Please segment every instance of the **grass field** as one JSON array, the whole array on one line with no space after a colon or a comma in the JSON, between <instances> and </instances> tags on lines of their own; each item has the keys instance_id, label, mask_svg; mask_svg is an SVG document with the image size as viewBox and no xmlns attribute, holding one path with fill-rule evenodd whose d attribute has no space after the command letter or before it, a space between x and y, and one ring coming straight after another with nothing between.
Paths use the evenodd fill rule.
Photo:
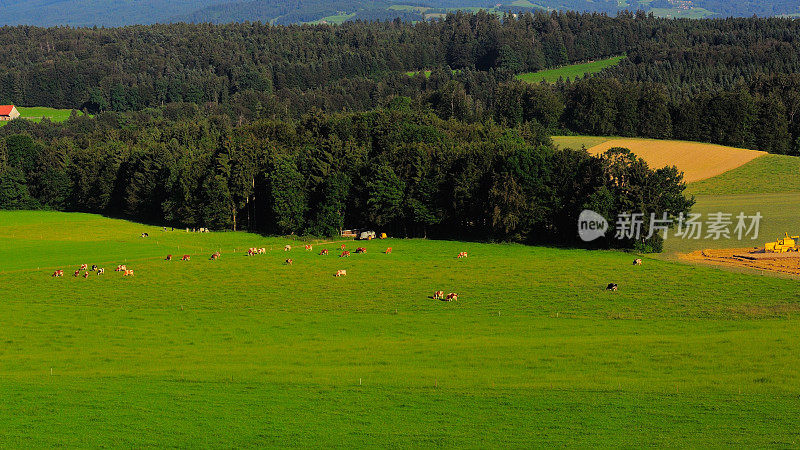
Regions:
<instances>
[{"instance_id":1,"label":"grass field","mask_svg":"<svg viewBox=\"0 0 800 450\"><path fill-rule=\"evenodd\" d=\"M620 63L626 56L615 56L607 59L578 64L571 65L558 68L521 74L517 75L516 78L525 82L538 84L542 81L549 83L553 83L557 82L559 78L570 79L574 79L582 77L586 74L591 74L599 72L606 68L614 66Z\"/></svg>"},{"instance_id":2,"label":"grass field","mask_svg":"<svg viewBox=\"0 0 800 450\"><path fill-rule=\"evenodd\" d=\"M605 141L588 149L591 154L600 154L614 147L621 147L629 149L638 156L642 158L653 168L658 168L674 165L680 170L684 172L684 179L688 182L693 182L720 175L766 154L755 150L739 149L710 144L680 141L668 141L645 139L625 138Z\"/></svg>"},{"instance_id":3,"label":"grass field","mask_svg":"<svg viewBox=\"0 0 800 450\"><path fill-rule=\"evenodd\" d=\"M742 274L645 257L645 265L634 267L626 253L418 240L374 241L364 244L369 253L344 259L293 249L293 266L283 265L285 240L240 233L193 234L81 214L37 212L0 212L0 424L0 439L5 447L95 446L476 446L798 446L800 432L794 420L800 412L800 343L795 337L800 321L800 298L795 281ZM70 270L82 263L105 266L105 276L50 278L50 272L58 267ZM434 289L459 292L459 302L445 303L427 298ZM137 274L127 279L110 269L126 262ZM244 257L243 247L267 246L267 255ZM194 255L191 262L163 261L166 253ZM610 280L621 285L613 295L602 289ZM207 260L212 249L222 249L220 261ZM336 269L348 269L348 277L333 278ZM468 259L453 258L458 251L469 251ZM380 253L387 246L394 246L393 255Z\"/></svg>"},{"instance_id":4,"label":"grass field","mask_svg":"<svg viewBox=\"0 0 800 450\"><path fill-rule=\"evenodd\" d=\"M68 109L59 109L44 107L17 107L17 109L20 113L20 117L29 120L36 122L40 121L45 117L54 122L63 122L69 118L72 110ZM0 126L4 125L9 122L0 122Z\"/></svg>"},{"instance_id":5,"label":"grass field","mask_svg":"<svg viewBox=\"0 0 800 450\"><path fill-rule=\"evenodd\" d=\"M690 192L698 194L713 195L755 194L766 193L800 192L800 157L768 154L757 158L741 166L709 179L699 181L691 185Z\"/></svg>"}]
</instances>

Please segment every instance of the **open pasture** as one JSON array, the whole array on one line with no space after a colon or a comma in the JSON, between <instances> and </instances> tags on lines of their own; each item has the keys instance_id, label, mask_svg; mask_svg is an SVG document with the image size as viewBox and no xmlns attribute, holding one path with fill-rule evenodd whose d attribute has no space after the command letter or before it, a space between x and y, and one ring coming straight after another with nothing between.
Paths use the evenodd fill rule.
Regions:
<instances>
[{"instance_id":1,"label":"open pasture","mask_svg":"<svg viewBox=\"0 0 800 450\"><path fill-rule=\"evenodd\" d=\"M743 446L797 446L800 436L794 419L800 412L800 300L795 281L741 274L644 257L643 266L632 266L634 255L618 252L401 239L344 242L350 251L362 245L368 252L339 259L339 242L314 243L313 251L303 250L304 242L239 233L185 233L89 215L41 212L0 212L0 424L0 440L8 447L132 445L183 446L190 442L206 446L288 445L507 446L555 445L672 446L730 445ZM106 267L105 275L74 279L68 270L84 263ZM457 303L428 298L438 289L460 294ZM124 278L112 269L126 263L137 275ZM246 256L247 247L266 247L263 255ZM186 253L193 255L191 261L163 260ZM65 278L50 278L54 268L65 268ZM619 283L618 293L605 292L607 282ZM347 269L347 277L333 277L338 269ZM208 259L218 249L220 260Z\"/></svg>"},{"instance_id":2,"label":"open pasture","mask_svg":"<svg viewBox=\"0 0 800 450\"><path fill-rule=\"evenodd\" d=\"M568 65L562 67L534 72L519 74L515 78L529 83L537 84L543 81L547 83L556 83L560 78L567 79L576 79L581 78L587 74L592 74L597 73L605 69L619 64L626 56L616 56L611 58L583 63Z\"/></svg>"}]
</instances>

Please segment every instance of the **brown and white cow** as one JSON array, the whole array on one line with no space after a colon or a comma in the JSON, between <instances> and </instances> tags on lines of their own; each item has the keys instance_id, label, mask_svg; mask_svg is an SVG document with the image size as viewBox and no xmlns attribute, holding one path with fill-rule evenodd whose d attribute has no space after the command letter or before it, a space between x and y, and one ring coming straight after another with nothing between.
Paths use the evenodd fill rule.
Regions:
<instances>
[{"instance_id":1,"label":"brown and white cow","mask_svg":"<svg viewBox=\"0 0 800 450\"><path fill-rule=\"evenodd\" d=\"M220 255L220 252L216 252L212 254L210 258L211 260L215 260L219 259Z\"/></svg>"},{"instance_id":2,"label":"brown and white cow","mask_svg":"<svg viewBox=\"0 0 800 450\"><path fill-rule=\"evenodd\" d=\"M134 276L134 270L132 269L128 270L125 270L123 276Z\"/></svg>"},{"instance_id":3,"label":"brown and white cow","mask_svg":"<svg viewBox=\"0 0 800 450\"><path fill-rule=\"evenodd\" d=\"M344 250L340 255L340 257L349 257L350 255L350 251Z\"/></svg>"},{"instance_id":4,"label":"brown and white cow","mask_svg":"<svg viewBox=\"0 0 800 450\"><path fill-rule=\"evenodd\" d=\"M52 277L63 277L63 270L56 270L52 275Z\"/></svg>"},{"instance_id":5,"label":"brown and white cow","mask_svg":"<svg viewBox=\"0 0 800 450\"><path fill-rule=\"evenodd\" d=\"M286 246L285 244L284 251L290 251L292 247L290 247L292 246L287 244Z\"/></svg>"},{"instance_id":6,"label":"brown and white cow","mask_svg":"<svg viewBox=\"0 0 800 450\"><path fill-rule=\"evenodd\" d=\"M388 247L385 251L384 253L387 254L391 254L392 252L392 247Z\"/></svg>"},{"instance_id":7,"label":"brown and white cow","mask_svg":"<svg viewBox=\"0 0 800 450\"><path fill-rule=\"evenodd\" d=\"M286 265L291 265L293 264L293 260L291 259L286 259L285 262Z\"/></svg>"},{"instance_id":8,"label":"brown and white cow","mask_svg":"<svg viewBox=\"0 0 800 450\"><path fill-rule=\"evenodd\" d=\"M345 276L347 275L347 271L345 270L337 270L336 274L333 276L338 277Z\"/></svg>"},{"instance_id":9,"label":"brown and white cow","mask_svg":"<svg viewBox=\"0 0 800 450\"><path fill-rule=\"evenodd\" d=\"M127 270L127 269L126 265L118 265L115 271L119 272L123 272L123 271Z\"/></svg>"},{"instance_id":10,"label":"brown and white cow","mask_svg":"<svg viewBox=\"0 0 800 450\"><path fill-rule=\"evenodd\" d=\"M80 273L80 270L76 270L74 273L74 277L78 277Z\"/></svg>"},{"instance_id":11,"label":"brown and white cow","mask_svg":"<svg viewBox=\"0 0 800 450\"><path fill-rule=\"evenodd\" d=\"M440 291L435 291L433 295L433 299L443 300L444 298L444 291L438 290Z\"/></svg>"},{"instance_id":12,"label":"brown and white cow","mask_svg":"<svg viewBox=\"0 0 800 450\"><path fill-rule=\"evenodd\" d=\"M341 244L340 248L341 250L345 250L346 246L345 244Z\"/></svg>"},{"instance_id":13,"label":"brown and white cow","mask_svg":"<svg viewBox=\"0 0 800 450\"><path fill-rule=\"evenodd\" d=\"M306 245L305 246L305 250L308 251L313 251L313 246L310 244Z\"/></svg>"},{"instance_id":14,"label":"brown and white cow","mask_svg":"<svg viewBox=\"0 0 800 450\"><path fill-rule=\"evenodd\" d=\"M460 252L457 257L457 258L461 259L462 258L467 258L468 256L467 252Z\"/></svg>"},{"instance_id":15,"label":"brown and white cow","mask_svg":"<svg viewBox=\"0 0 800 450\"><path fill-rule=\"evenodd\" d=\"M81 265L79 270L87 270L88 266L87 264L83 264Z\"/></svg>"},{"instance_id":16,"label":"brown and white cow","mask_svg":"<svg viewBox=\"0 0 800 450\"><path fill-rule=\"evenodd\" d=\"M458 299L458 294L454 293L450 293L445 297L446 301L457 301Z\"/></svg>"},{"instance_id":17,"label":"brown and white cow","mask_svg":"<svg viewBox=\"0 0 800 450\"><path fill-rule=\"evenodd\" d=\"M171 261L172 259L172 255L170 254L169 253L166 257L166 261Z\"/></svg>"},{"instance_id":18,"label":"brown and white cow","mask_svg":"<svg viewBox=\"0 0 800 450\"><path fill-rule=\"evenodd\" d=\"M98 268L97 270L97 274L100 275L104 274L105 270L104 268Z\"/></svg>"},{"instance_id":19,"label":"brown and white cow","mask_svg":"<svg viewBox=\"0 0 800 450\"><path fill-rule=\"evenodd\" d=\"M86 271L83 276L84 279L88 278L90 273L89 271Z\"/></svg>"},{"instance_id":20,"label":"brown and white cow","mask_svg":"<svg viewBox=\"0 0 800 450\"><path fill-rule=\"evenodd\" d=\"M642 259L641 259L638 258L633 261L633 265L639 266L642 265Z\"/></svg>"},{"instance_id":21,"label":"brown and white cow","mask_svg":"<svg viewBox=\"0 0 800 450\"><path fill-rule=\"evenodd\" d=\"M320 255L328 255L329 253L327 249L323 249L319 254Z\"/></svg>"},{"instance_id":22,"label":"brown and white cow","mask_svg":"<svg viewBox=\"0 0 800 450\"><path fill-rule=\"evenodd\" d=\"M188 255L183 255L181 259L181 261L190 261L190 255L186 254Z\"/></svg>"}]
</instances>

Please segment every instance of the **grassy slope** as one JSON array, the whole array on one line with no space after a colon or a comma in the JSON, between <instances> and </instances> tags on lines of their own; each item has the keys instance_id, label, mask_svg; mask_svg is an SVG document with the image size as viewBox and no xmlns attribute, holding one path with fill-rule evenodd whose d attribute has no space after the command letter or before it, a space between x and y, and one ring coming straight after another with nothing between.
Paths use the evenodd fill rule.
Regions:
<instances>
[{"instance_id":1,"label":"grassy slope","mask_svg":"<svg viewBox=\"0 0 800 450\"><path fill-rule=\"evenodd\" d=\"M738 274L646 258L644 267L631 267L629 254L413 240L367 242L368 253L345 260L293 249L294 266L282 266L284 240L237 233L189 234L78 214L0 211L0 376L2 439L6 446L192 445L217 446L276 445L528 446L532 445L612 446L798 445L800 434L793 421L800 411L800 345L796 338L800 300L795 281ZM126 259L137 275L127 280L112 272L103 277L51 279L44 267L100 262L108 268ZM463 299L451 304L426 299L434 288L459 291ZM257 245L268 246L268 254L250 258L229 250ZM167 252L198 255L189 263L162 261ZM223 248L221 261L207 261L208 248ZM621 291L612 295L601 290L608 281L620 283ZM338 268L349 269L346 279L329 276ZM452 257L462 249L471 253L465 261ZM386 244L395 247L391 256L379 252Z\"/></svg>"},{"instance_id":2,"label":"grassy slope","mask_svg":"<svg viewBox=\"0 0 800 450\"><path fill-rule=\"evenodd\" d=\"M44 116L55 122L62 122L66 120L70 117L71 111L70 109L59 109L44 107L17 107L18 110L22 118L36 122L39 122ZM0 126L4 125L8 122L0 122Z\"/></svg>"},{"instance_id":3,"label":"grassy slope","mask_svg":"<svg viewBox=\"0 0 800 450\"><path fill-rule=\"evenodd\" d=\"M571 65L553 69L521 74L517 75L516 78L523 81L531 83L539 83L543 80L548 83L555 83L561 76L565 79L574 79L585 75L599 72L604 69L619 64L624 58L624 56L617 56L608 59L579 64Z\"/></svg>"},{"instance_id":4,"label":"grassy slope","mask_svg":"<svg viewBox=\"0 0 800 450\"><path fill-rule=\"evenodd\" d=\"M711 213L722 212L737 215L742 212L748 215L759 213L763 216L760 226L759 237L755 240L721 239L717 240L711 239L690 240L674 238L667 238L664 257L675 258L677 253L684 253L709 248L760 247L766 242L782 237L785 231L791 234L800 234L800 168L800 158L781 155L763 155L739 167L717 176L688 184L687 194L696 196L696 204L692 211L707 217ZM562 147L580 148L582 144L588 148L613 139L606 137L580 136L553 136L554 143Z\"/></svg>"}]
</instances>

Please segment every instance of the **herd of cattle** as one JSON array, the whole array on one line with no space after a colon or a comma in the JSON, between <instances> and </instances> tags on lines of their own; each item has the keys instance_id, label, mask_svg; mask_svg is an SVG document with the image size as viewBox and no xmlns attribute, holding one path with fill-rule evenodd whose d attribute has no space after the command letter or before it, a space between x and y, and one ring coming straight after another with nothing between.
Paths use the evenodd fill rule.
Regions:
<instances>
[{"instance_id":1,"label":"herd of cattle","mask_svg":"<svg viewBox=\"0 0 800 450\"><path fill-rule=\"evenodd\" d=\"M74 277L80 277L87 278L93 273L99 276L105 274L105 269L92 264L91 268L87 264L82 264L73 274ZM445 294L444 291L435 291L431 298L448 302L458 300L458 295L454 293ZM123 276L134 276L134 270L129 268L125 265L118 265L114 271L121 272ZM260 248L255 247L247 249L247 256L252 256L266 253L266 248ZM340 248L341 252L339 257L349 257L352 253L346 249L346 244L341 244ZM64 270L60 269L53 272L52 277L64 277ZM355 254L365 254L368 250L364 247L356 247ZM218 260L222 254L218 251L211 254L210 260ZM341 269L334 274L335 277L346 276L348 271ZM188 254L184 254L180 259L182 261L190 261L192 257ZM467 258L467 252L460 252L457 256L458 259ZM322 249L318 254L324 256L329 254L328 249ZM313 251L313 247L310 243L304 246L306 251ZM287 258L284 262L285 265L293 265L293 260ZM173 261L173 254L168 254L165 259L167 261ZM389 246L384 252L384 254L391 254L393 249ZM285 252L291 251L291 245L287 245L283 248Z\"/></svg>"}]
</instances>

